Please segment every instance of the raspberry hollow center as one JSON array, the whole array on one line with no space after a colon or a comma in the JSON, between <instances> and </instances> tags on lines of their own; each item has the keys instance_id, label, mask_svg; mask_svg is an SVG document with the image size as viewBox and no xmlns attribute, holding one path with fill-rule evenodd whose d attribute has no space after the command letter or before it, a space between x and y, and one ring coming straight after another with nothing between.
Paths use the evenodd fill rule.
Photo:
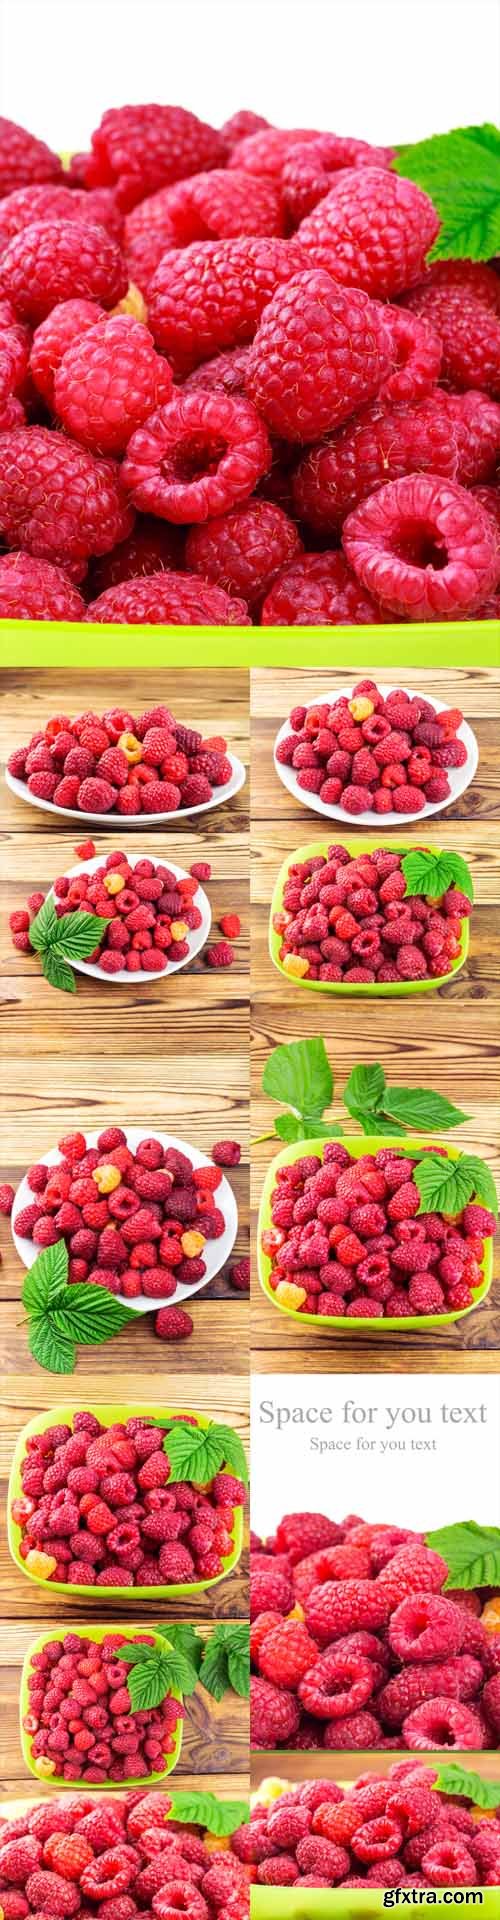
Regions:
<instances>
[{"instance_id":1,"label":"raspberry hollow center","mask_svg":"<svg viewBox=\"0 0 500 1920\"><path fill-rule=\"evenodd\" d=\"M441 572L449 563L449 556L446 545L435 526L430 522L409 519L403 522L391 542L391 550L403 563L423 569L430 569Z\"/></svg>"}]
</instances>

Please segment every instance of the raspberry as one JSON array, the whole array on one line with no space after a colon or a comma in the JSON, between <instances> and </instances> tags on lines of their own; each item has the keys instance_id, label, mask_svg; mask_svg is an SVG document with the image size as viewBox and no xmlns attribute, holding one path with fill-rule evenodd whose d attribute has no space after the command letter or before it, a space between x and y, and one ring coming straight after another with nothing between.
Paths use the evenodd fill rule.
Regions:
<instances>
[{"instance_id":1,"label":"raspberry","mask_svg":"<svg viewBox=\"0 0 500 1920\"><path fill-rule=\"evenodd\" d=\"M180 536L174 527L151 516L137 516L132 533L109 554L92 564L91 571L91 596L93 600L109 589L129 580L135 580L145 576L175 569L181 566Z\"/></svg>"},{"instance_id":2,"label":"raspberry","mask_svg":"<svg viewBox=\"0 0 500 1920\"><path fill-rule=\"evenodd\" d=\"M354 288L342 289L322 271L298 273L288 286L278 288L262 316L249 357L245 387L272 431L286 440L316 440L374 397L391 367L391 336L384 323L381 309L371 305Z\"/></svg>"},{"instance_id":3,"label":"raspberry","mask_svg":"<svg viewBox=\"0 0 500 1920\"><path fill-rule=\"evenodd\" d=\"M155 1319L155 1332L160 1339L167 1340L174 1340L183 1339L190 1336L193 1331L193 1322L190 1315L179 1306L161 1308Z\"/></svg>"},{"instance_id":4,"label":"raspberry","mask_svg":"<svg viewBox=\"0 0 500 1920\"><path fill-rule=\"evenodd\" d=\"M324 1876L330 1886L334 1886L344 1879L349 1870L350 1860L346 1849L337 1845L333 1842L316 1835L308 1835L298 1843L296 1851L297 1864L304 1873L314 1873L315 1879L317 1875Z\"/></svg>"},{"instance_id":5,"label":"raspberry","mask_svg":"<svg viewBox=\"0 0 500 1920\"><path fill-rule=\"evenodd\" d=\"M225 514L211 519L207 526L189 531L186 547L186 561L189 568L212 582L240 595L251 608L257 608L271 587L276 576L297 557L303 548L296 528L279 506L262 499L242 503Z\"/></svg>"},{"instance_id":6,"label":"raspberry","mask_svg":"<svg viewBox=\"0 0 500 1920\"><path fill-rule=\"evenodd\" d=\"M15 1198L15 1190L10 1184L6 1183L0 1185L0 1216L10 1216Z\"/></svg>"},{"instance_id":7,"label":"raspberry","mask_svg":"<svg viewBox=\"0 0 500 1920\"><path fill-rule=\"evenodd\" d=\"M334 438L304 457L294 478L294 496L298 513L316 531L321 533L339 530L346 515L381 486L414 472L432 472L466 484L472 468L483 461L487 471L491 458L490 437L499 430L488 422L487 405L479 394L451 395L437 390L418 404L395 406L377 399L359 418L348 422Z\"/></svg>"},{"instance_id":8,"label":"raspberry","mask_svg":"<svg viewBox=\"0 0 500 1920\"><path fill-rule=\"evenodd\" d=\"M206 964L213 969L218 969L228 967L232 965L234 960L234 953L232 948L228 942L224 940L206 949L204 957Z\"/></svg>"},{"instance_id":9,"label":"raspberry","mask_svg":"<svg viewBox=\"0 0 500 1920\"><path fill-rule=\"evenodd\" d=\"M270 446L265 428L251 403L238 397L194 390L185 395L180 391L135 433L129 443L123 469L123 478L135 504L144 511L151 510L176 523L197 522L225 512L239 500L247 497L270 464ZM193 462L196 478L188 478Z\"/></svg>"},{"instance_id":10,"label":"raspberry","mask_svg":"<svg viewBox=\"0 0 500 1920\"><path fill-rule=\"evenodd\" d=\"M241 922L238 914L228 914L222 916L218 923L224 936L230 939L234 939L239 938L241 931Z\"/></svg>"},{"instance_id":11,"label":"raspberry","mask_svg":"<svg viewBox=\"0 0 500 1920\"><path fill-rule=\"evenodd\" d=\"M81 577L90 554L106 551L130 531L131 517L116 470L111 463L97 460L85 450L47 428L31 426L0 435L0 531L11 546L21 545L25 551L62 567L74 581Z\"/></svg>"},{"instance_id":12,"label":"raspberry","mask_svg":"<svg viewBox=\"0 0 500 1920\"><path fill-rule=\"evenodd\" d=\"M54 411L54 384L55 376L67 351L76 342L103 317L103 310L97 302L81 299L68 299L53 307L49 315L35 330L30 359L30 372L36 387L50 408Z\"/></svg>"},{"instance_id":13,"label":"raspberry","mask_svg":"<svg viewBox=\"0 0 500 1920\"><path fill-rule=\"evenodd\" d=\"M18 188L29 187L38 182L62 181L62 170L60 158L42 141L13 121L3 117L0 120L0 194L1 198L10 194Z\"/></svg>"},{"instance_id":14,"label":"raspberry","mask_svg":"<svg viewBox=\"0 0 500 1920\"><path fill-rule=\"evenodd\" d=\"M117 790L104 778L97 777L84 780L78 789L77 802L79 810L90 813L104 814L110 811L117 797ZM61 798L58 804L62 804Z\"/></svg>"},{"instance_id":15,"label":"raspberry","mask_svg":"<svg viewBox=\"0 0 500 1920\"><path fill-rule=\"evenodd\" d=\"M105 112L92 138L91 171L94 177L92 184L111 184L115 187L119 205L128 210L160 188L205 169L225 165L224 139L217 131L181 107L148 104L125 106Z\"/></svg>"},{"instance_id":16,"label":"raspberry","mask_svg":"<svg viewBox=\"0 0 500 1920\"><path fill-rule=\"evenodd\" d=\"M211 1156L214 1162L217 1167L232 1166L239 1164L241 1157L241 1148L237 1142L230 1140L225 1140L214 1143L211 1152Z\"/></svg>"},{"instance_id":17,"label":"raspberry","mask_svg":"<svg viewBox=\"0 0 500 1920\"><path fill-rule=\"evenodd\" d=\"M230 240L195 242L181 250L171 250L164 255L148 291L148 322L157 345L167 356L176 376L182 377L204 361L220 352L243 344L252 339L264 308L279 284L289 279L304 263L303 251L294 243L279 238L242 238Z\"/></svg>"},{"instance_id":18,"label":"raspberry","mask_svg":"<svg viewBox=\"0 0 500 1920\"><path fill-rule=\"evenodd\" d=\"M54 388L55 410L66 431L93 452L107 455L124 453L131 436L153 410L169 399L173 381L167 362L156 353L148 329L128 314L118 314L109 319L105 319L69 346L55 375Z\"/></svg>"},{"instance_id":19,"label":"raspberry","mask_svg":"<svg viewBox=\"0 0 500 1920\"><path fill-rule=\"evenodd\" d=\"M435 1843L423 1856L422 1867L427 1879L427 1884L431 1886L469 1886L476 1876L474 1862L471 1854L461 1840L444 1839Z\"/></svg>"},{"instance_id":20,"label":"raspberry","mask_svg":"<svg viewBox=\"0 0 500 1920\"><path fill-rule=\"evenodd\" d=\"M26 1895L30 1903L32 1912L36 1913L41 1908L46 1916L53 1916L53 1920L64 1920L64 1916L72 1916L78 1912L81 1904L79 1888L59 1874L37 1869L26 1882Z\"/></svg>"},{"instance_id":21,"label":"raspberry","mask_svg":"<svg viewBox=\"0 0 500 1920\"><path fill-rule=\"evenodd\" d=\"M413 1751L425 1751L443 1748L451 1750L480 1750L485 1746L486 1738L481 1720L477 1712L462 1703L437 1695L432 1700L418 1707L408 1715L403 1724L403 1733L406 1746Z\"/></svg>"},{"instance_id":22,"label":"raspberry","mask_svg":"<svg viewBox=\"0 0 500 1920\"><path fill-rule=\"evenodd\" d=\"M388 1630L389 1643L393 1651L404 1662L444 1659L460 1652L465 1632L465 1623L462 1611L446 1598L429 1593L410 1597L402 1602L392 1615Z\"/></svg>"},{"instance_id":23,"label":"raspberry","mask_svg":"<svg viewBox=\"0 0 500 1920\"><path fill-rule=\"evenodd\" d=\"M252 1746L258 1748L273 1748L292 1739L298 1730L300 1717L298 1704L293 1693L266 1680L258 1677L253 1677L250 1684L251 1724L251 1734Z\"/></svg>"},{"instance_id":24,"label":"raspberry","mask_svg":"<svg viewBox=\"0 0 500 1920\"><path fill-rule=\"evenodd\" d=\"M361 586L341 553L306 553L299 558L278 577L265 599L261 612L261 625L341 625L378 623L381 617L374 602Z\"/></svg>"},{"instance_id":25,"label":"raspberry","mask_svg":"<svg viewBox=\"0 0 500 1920\"><path fill-rule=\"evenodd\" d=\"M102 227L81 222L38 220L18 233L2 255L2 284L20 316L35 322L42 321L58 302L77 297L93 298L107 307L113 306L127 291L127 270L119 248Z\"/></svg>"},{"instance_id":26,"label":"raspberry","mask_svg":"<svg viewBox=\"0 0 500 1920\"><path fill-rule=\"evenodd\" d=\"M411 619L458 618L474 611L498 580L498 566L494 527L486 514L463 488L428 474L416 474L388 484L350 515L345 523L343 535L347 556L365 587L394 612Z\"/></svg>"},{"instance_id":27,"label":"raspberry","mask_svg":"<svg viewBox=\"0 0 500 1920\"><path fill-rule=\"evenodd\" d=\"M247 1258L242 1258L228 1269L228 1276L230 1284L235 1290L242 1292L250 1292L250 1260Z\"/></svg>"},{"instance_id":28,"label":"raspberry","mask_svg":"<svg viewBox=\"0 0 500 1920\"><path fill-rule=\"evenodd\" d=\"M500 394L500 322L497 314L470 290L441 281L434 281L428 286L425 282L408 297L412 310L431 324L441 340L443 353L442 374L453 387L460 389L481 389L497 398Z\"/></svg>"},{"instance_id":29,"label":"raspberry","mask_svg":"<svg viewBox=\"0 0 500 1920\"><path fill-rule=\"evenodd\" d=\"M87 1866L93 1858L93 1851L89 1841L82 1836L74 1833L70 1835L57 1836L45 1849L43 1857L49 1859L50 1866L66 1880L73 1881L80 1881L83 1868Z\"/></svg>"},{"instance_id":30,"label":"raspberry","mask_svg":"<svg viewBox=\"0 0 500 1920\"><path fill-rule=\"evenodd\" d=\"M380 168L367 166L339 174L331 191L301 224L300 241L314 268L323 268L342 284L356 287L381 300L391 299L417 281L422 273L426 255L439 231L439 219L429 197L410 181Z\"/></svg>"},{"instance_id":31,"label":"raspberry","mask_svg":"<svg viewBox=\"0 0 500 1920\"><path fill-rule=\"evenodd\" d=\"M280 193L272 182L263 178L250 180L247 173L214 168L210 173L200 173L163 190L140 204L128 217L126 225L127 258L132 279L143 288L148 285L166 251L198 241L235 238L243 234L258 235L280 235L283 231L283 218Z\"/></svg>"},{"instance_id":32,"label":"raspberry","mask_svg":"<svg viewBox=\"0 0 500 1920\"><path fill-rule=\"evenodd\" d=\"M388 164L390 150L370 146L364 142L348 138L342 139L335 135L323 134L301 146L299 135L296 144L292 146L289 157L285 159L282 172L282 188L285 204L293 225L297 226L329 191L339 170L365 164L380 165Z\"/></svg>"},{"instance_id":33,"label":"raspberry","mask_svg":"<svg viewBox=\"0 0 500 1920\"><path fill-rule=\"evenodd\" d=\"M244 626L250 624L247 609L242 601L230 597L220 589L205 585L196 575L172 573L153 573L148 577L127 581L102 593L87 609L86 619L92 623L202 625L229 625ZM141 810L134 804L133 812Z\"/></svg>"},{"instance_id":34,"label":"raspberry","mask_svg":"<svg viewBox=\"0 0 500 1920\"><path fill-rule=\"evenodd\" d=\"M296 1621L284 1621L267 1635L259 1649L258 1658L259 1670L265 1678L277 1686L294 1691L310 1667L314 1667L317 1653L315 1644L304 1625Z\"/></svg>"},{"instance_id":35,"label":"raspberry","mask_svg":"<svg viewBox=\"0 0 500 1920\"><path fill-rule=\"evenodd\" d=\"M494 1215L490 1210L474 1202L469 1202L465 1207L462 1218L462 1224L466 1234L483 1239L488 1238L495 1234L497 1225Z\"/></svg>"}]
</instances>

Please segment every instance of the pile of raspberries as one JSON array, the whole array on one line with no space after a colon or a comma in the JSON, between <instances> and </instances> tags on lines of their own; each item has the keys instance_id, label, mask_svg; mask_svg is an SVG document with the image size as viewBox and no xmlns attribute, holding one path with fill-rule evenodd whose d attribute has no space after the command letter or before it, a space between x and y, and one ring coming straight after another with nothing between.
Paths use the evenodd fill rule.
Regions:
<instances>
[{"instance_id":1,"label":"pile of raspberries","mask_svg":"<svg viewBox=\"0 0 500 1920\"><path fill-rule=\"evenodd\" d=\"M153 1136L141 1141L135 1150L128 1147L125 1130L113 1125L99 1134L96 1147L88 1146L84 1133L76 1132L62 1137L57 1146L62 1159L54 1165L40 1162L28 1169L27 1180L33 1199L12 1216L16 1233L40 1250L64 1240L69 1252L69 1283L92 1282L128 1299L144 1294L152 1299L173 1297L179 1285L187 1287L203 1278L207 1268L202 1256L206 1242L219 1239L225 1233L226 1219L215 1198L223 1177L220 1165L194 1167L188 1155L173 1147L166 1148Z\"/></svg>"},{"instance_id":2,"label":"pile of raspberries","mask_svg":"<svg viewBox=\"0 0 500 1920\"><path fill-rule=\"evenodd\" d=\"M438 711L430 700L399 688L384 695L374 682L366 678L356 684L352 695L292 708L289 718L290 732L277 742L275 753L278 764L291 768L307 804L307 795L318 797L325 806L336 807L353 818L367 813L413 815L449 798L451 790L447 769L464 767L467 760L467 746L459 736L464 714L457 708Z\"/></svg>"},{"instance_id":3,"label":"pile of raspberries","mask_svg":"<svg viewBox=\"0 0 500 1920\"><path fill-rule=\"evenodd\" d=\"M196 903L199 863L181 878L164 864L143 858L131 866L125 853L118 851L107 856L102 865L92 873L83 872L71 878L64 875L55 879L56 912L59 918L73 912L86 912L106 919L108 924L100 941L88 959L87 964L96 964L106 974L113 975L123 970L136 975L139 971L160 973L190 956L189 933L202 926L202 914ZM14 943L24 951L34 951L30 939L30 906L25 910L15 911L11 918L11 930L16 937ZM35 916L44 897L36 895Z\"/></svg>"},{"instance_id":4,"label":"pile of raspberries","mask_svg":"<svg viewBox=\"0 0 500 1920\"><path fill-rule=\"evenodd\" d=\"M167 1756L175 1750L175 1734L184 1709L173 1696L166 1694L160 1705L148 1711L132 1712L128 1686L130 1667L120 1656L122 1647L132 1639L156 1646L154 1635L111 1632L98 1644L81 1633L69 1631L62 1639L47 1640L42 1650L32 1654L28 1681L29 1709L23 1718L23 1729L30 1735L31 1751L40 1778L59 1776L70 1782L80 1780L97 1784L146 1777L164 1770Z\"/></svg>"},{"instance_id":5,"label":"pile of raspberries","mask_svg":"<svg viewBox=\"0 0 500 1920\"><path fill-rule=\"evenodd\" d=\"M303 860L296 856L289 866L283 893L283 907L273 915L273 928L281 937L279 957L285 971L293 978L350 984L393 984L446 977L460 953L462 920L472 912L470 900L453 885L438 899L430 901L409 891L402 866L406 854L389 851L387 845L355 858L342 845L325 846L325 852Z\"/></svg>"},{"instance_id":6,"label":"pile of raspberries","mask_svg":"<svg viewBox=\"0 0 500 1920\"><path fill-rule=\"evenodd\" d=\"M170 1463L164 1449L164 1431L142 1415L106 1426L88 1411L75 1412L72 1425L61 1424L30 1435L22 1465L22 1495L12 1503L12 1518L23 1531L19 1551L30 1575L74 1587L164 1587L220 1578L232 1549L235 1512L245 1501L244 1484L221 1470L203 1489L182 1480L169 1487ZM197 1425L196 1417L189 1415L189 1424Z\"/></svg>"},{"instance_id":7,"label":"pile of raspberries","mask_svg":"<svg viewBox=\"0 0 500 1920\"><path fill-rule=\"evenodd\" d=\"M400 1748L410 1751L496 1749L500 1747L500 1635L487 1627L494 1610L486 1592L442 1591L449 1572L445 1560L425 1543L425 1535L392 1525L370 1524L350 1515L341 1525L320 1513L296 1513L283 1517L271 1539L252 1538L251 1581L251 1742L254 1749L349 1750Z\"/></svg>"},{"instance_id":8,"label":"pile of raspberries","mask_svg":"<svg viewBox=\"0 0 500 1920\"><path fill-rule=\"evenodd\" d=\"M498 1818L482 1816L466 1798L448 1796L437 1788L438 1773L421 1763L405 1761L393 1764L386 1776L373 1772L362 1773L346 1792L329 1778L287 1788L269 1804L258 1800L252 1811L247 1840L248 1855L257 1867L257 1883L269 1887L383 1889L494 1886L500 1885L500 1826Z\"/></svg>"},{"instance_id":9,"label":"pile of raspberries","mask_svg":"<svg viewBox=\"0 0 500 1920\"><path fill-rule=\"evenodd\" d=\"M135 816L143 814L163 815L193 809L213 800L232 778L232 766L225 738L216 735L204 739L200 732L177 721L167 707L161 704L145 711L136 718L126 709L114 708L101 716L89 710L73 719L58 713L33 734L27 746L15 749L7 763L9 774L26 784L31 795L68 811L79 810L84 814Z\"/></svg>"},{"instance_id":10,"label":"pile of raspberries","mask_svg":"<svg viewBox=\"0 0 500 1920\"><path fill-rule=\"evenodd\" d=\"M237 113L218 131L181 107L145 104L106 110L85 154L75 154L67 171L45 145L7 120L0 121L0 542L0 617L113 623L331 625L498 617L500 572L498 462L500 448L500 280L496 265L457 259L427 264L441 222L429 194L393 171L394 151L316 129L279 129L252 112Z\"/></svg>"},{"instance_id":11,"label":"pile of raspberries","mask_svg":"<svg viewBox=\"0 0 500 1920\"><path fill-rule=\"evenodd\" d=\"M261 1233L261 1248L270 1261L268 1281L280 1308L329 1318L390 1319L457 1313L474 1305L474 1291L481 1282L485 1243L497 1231L494 1215L481 1205L470 1202L451 1220L439 1212L420 1212L421 1197L413 1175L417 1161L391 1145L354 1159L342 1143L325 1140L322 1160L315 1152L278 1166L271 1201L272 1226Z\"/></svg>"},{"instance_id":12,"label":"pile of raspberries","mask_svg":"<svg viewBox=\"0 0 500 1920\"><path fill-rule=\"evenodd\" d=\"M168 1817L173 1803L164 1792L136 1790L105 1798L81 1792L28 1803L24 1814L0 1821L0 1903L5 1920L74 1920L96 1920L99 1914L110 1920L175 1920L179 1913L189 1920L249 1920L249 1872L246 1865L246 1825L236 1830L228 1841L217 1841L199 1825L185 1825Z\"/></svg>"}]
</instances>

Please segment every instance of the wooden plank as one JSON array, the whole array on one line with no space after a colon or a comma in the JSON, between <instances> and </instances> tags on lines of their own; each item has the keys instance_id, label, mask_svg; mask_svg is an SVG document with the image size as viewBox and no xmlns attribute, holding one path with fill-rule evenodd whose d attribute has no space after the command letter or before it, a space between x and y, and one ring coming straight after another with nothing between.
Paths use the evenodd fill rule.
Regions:
<instances>
[{"instance_id":1,"label":"wooden plank","mask_svg":"<svg viewBox=\"0 0 500 1920\"><path fill-rule=\"evenodd\" d=\"M200 1775L211 1776L218 1775L244 1776L248 1764L249 1714L248 1704L230 1690L218 1704L200 1683L193 1697L186 1700L181 1753L178 1766L168 1782L184 1790L186 1778ZM39 1631L33 1620L25 1619L4 1623L0 1672L0 1696L2 1703L0 1722L0 1791L7 1793L24 1790L27 1779L19 1737L19 1691L23 1661ZM54 1605L52 1622L47 1620L46 1629L55 1639L63 1636ZM72 1629L86 1635L86 1621L82 1618L72 1622ZM207 1643L211 1636L211 1629L205 1626L199 1630ZM124 1627L137 1628L137 1621L124 1622Z\"/></svg>"},{"instance_id":2,"label":"wooden plank","mask_svg":"<svg viewBox=\"0 0 500 1920\"><path fill-rule=\"evenodd\" d=\"M227 1799L247 1799L249 1791L249 1778L248 1769L237 1772L225 1771L216 1775L210 1772L204 1773L195 1772L191 1775L174 1774L172 1786L175 1791L175 1783L182 1792L210 1792ZM2 1818L14 1819L22 1815L33 1802L50 1801L50 1793L43 1791L34 1778L30 1781L25 1775L21 1795L14 1779L0 1780L0 1793L6 1797L2 1798L0 1810ZM164 1791L168 1794L168 1782Z\"/></svg>"}]
</instances>

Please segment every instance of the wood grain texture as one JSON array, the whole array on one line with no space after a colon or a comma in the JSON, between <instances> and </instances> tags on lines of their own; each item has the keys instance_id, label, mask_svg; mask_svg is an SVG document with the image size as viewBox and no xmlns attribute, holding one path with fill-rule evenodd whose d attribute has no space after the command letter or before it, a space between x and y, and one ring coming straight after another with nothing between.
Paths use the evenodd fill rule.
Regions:
<instances>
[{"instance_id":1,"label":"wood grain texture","mask_svg":"<svg viewBox=\"0 0 500 1920\"><path fill-rule=\"evenodd\" d=\"M237 1773L226 1772L215 1775L210 1772L179 1776L173 1776L179 1783L179 1789L185 1792L209 1792L226 1799L247 1798L249 1791L249 1775L248 1770ZM18 1787L0 1785L0 1791L3 1796L0 1801L0 1814L2 1818L12 1819L21 1816L32 1803L50 1802L51 1797L50 1792L43 1792L34 1779L30 1780L24 1776L21 1794ZM99 1796L99 1789L94 1790Z\"/></svg>"},{"instance_id":2,"label":"wood grain texture","mask_svg":"<svg viewBox=\"0 0 500 1920\"><path fill-rule=\"evenodd\" d=\"M200 1683L193 1696L186 1700L181 1753L178 1765L168 1783L184 1790L186 1777L222 1775L243 1776L248 1763L249 1705L230 1690L218 1704ZM27 1776L19 1735L19 1693L23 1660L37 1635L32 1620L25 1618L14 1623L6 1622L3 1629L0 1669L0 1696L2 1704L0 1719L0 1793L14 1793L37 1783ZM44 1628L54 1638L59 1638L62 1633L56 1607ZM85 1636L86 1622L81 1618L71 1623L74 1631L80 1630ZM203 1627L201 1631L205 1642L210 1640L211 1629ZM137 1628L137 1621L125 1621L123 1625Z\"/></svg>"},{"instance_id":3,"label":"wood grain texture","mask_svg":"<svg viewBox=\"0 0 500 1920\"><path fill-rule=\"evenodd\" d=\"M166 979L118 987L77 975L77 995L55 994L42 976L37 958L16 952L9 937L8 914L34 890L46 890L57 875L75 864L75 843L90 832L84 821L65 824L14 799L2 780L0 791L0 825L4 854L0 901L0 1014L5 1022L0 1107L0 1157L4 1178L16 1184L25 1169L74 1125L86 1131L115 1123L173 1132L207 1153L219 1138L236 1138L242 1145L242 1161L231 1177L238 1204L239 1230L233 1260L248 1251L248 1063L249 995L248 789L213 813L146 832L126 830L108 820L90 830L98 851L105 855L120 844L188 866L206 856L212 865L211 898L215 939L221 914L236 909L243 923L233 968L212 972L200 955L188 970ZM186 724L199 724L206 735L224 732L232 749L248 761L248 675L192 670L159 674L5 673L0 690L0 757L4 759L54 712L103 711L119 702L135 713L163 701ZM81 1350L77 1368L78 1386L118 1379L129 1383L165 1381L165 1370L248 1373L248 1299L230 1286L227 1266L192 1303L193 1336L169 1351L155 1340L153 1314L137 1318L110 1347ZM33 1387L41 1372L29 1355L18 1308L23 1272L3 1221L0 1296L4 1304L0 1376Z\"/></svg>"},{"instance_id":4,"label":"wood grain texture","mask_svg":"<svg viewBox=\"0 0 500 1920\"><path fill-rule=\"evenodd\" d=\"M102 1598L87 1600L75 1589L74 1597L55 1595L26 1578L9 1555L6 1528L7 1488L14 1449L23 1427L41 1410L57 1406L75 1408L117 1403L151 1407L154 1411L168 1406L184 1411L190 1409L233 1425L249 1453L248 1385L239 1376L221 1372L211 1380L204 1371L183 1377L181 1386L175 1381L176 1365L162 1376L145 1368L145 1372L131 1371L122 1375L103 1370L83 1384L77 1376L56 1379L38 1368L36 1383L24 1376L13 1377L3 1388L0 1403L0 1616L4 1622L33 1619L33 1631L43 1629L44 1621L54 1619L56 1606L58 1621L102 1617ZM186 1602L158 1600L153 1590L151 1601L109 1601L110 1617L158 1619L159 1606L162 1618L207 1620L245 1618L248 1613L247 1551L246 1545L239 1564L227 1578L195 1599L187 1595Z\"/></svg>"},{"instance_id":5,"label":"wood grain texture","mask_svg":"<svg viewBox=\"0 0 500 1920\"><path fill-rule=\"evenodd\" d=\"M268 953L269 908L275 881L283 859L314 839L356 837L355 825L329 824L296 803L275 776L272 753L276 730L294 703L305 703L345 684L346 674L256 672L252 673L252 821L251 834L252 966L252 1138L257 1138L272 1126L273 1106L260 1090L265 1062L272 1047L321 1032L325 1038L339 1096L355 1064L381 1061L390 1084L433 1086L470 1116L451 1138L480 1152L500 1177L498 1098L500 1046L500 849L495 821L500 811L500 770L494 736L500 712L500 675L487 672L431 673L407 668L401 676L405 683L462 708L479 738L480 760L477 778L460 803L425 824L425 842L464 853L472 869L476 896L468 963L449 988L407 1000L349 1000L326 994L309 994L284 979L273 966ZM373 1365L388 1372L498 1371L500 1342L500 1289L497 1277L486 1303L463 1321L430 1335L357 1333L354 1339L303 1329L273 1308L259 1288L255 1272L251 1317L253 1362L256 1371L358 1371ZM257 1209L265 1173L279 1142L263 1142L252 1149L253 1207ZM401 822L401 837L422 841L422 827ZM396 670L376 670L379 684L395 683ZM346 1114L337 1097L334 1113L345 1128ZM398 838L381 824L381 840Z\"/></svg>"}]
</instances>

